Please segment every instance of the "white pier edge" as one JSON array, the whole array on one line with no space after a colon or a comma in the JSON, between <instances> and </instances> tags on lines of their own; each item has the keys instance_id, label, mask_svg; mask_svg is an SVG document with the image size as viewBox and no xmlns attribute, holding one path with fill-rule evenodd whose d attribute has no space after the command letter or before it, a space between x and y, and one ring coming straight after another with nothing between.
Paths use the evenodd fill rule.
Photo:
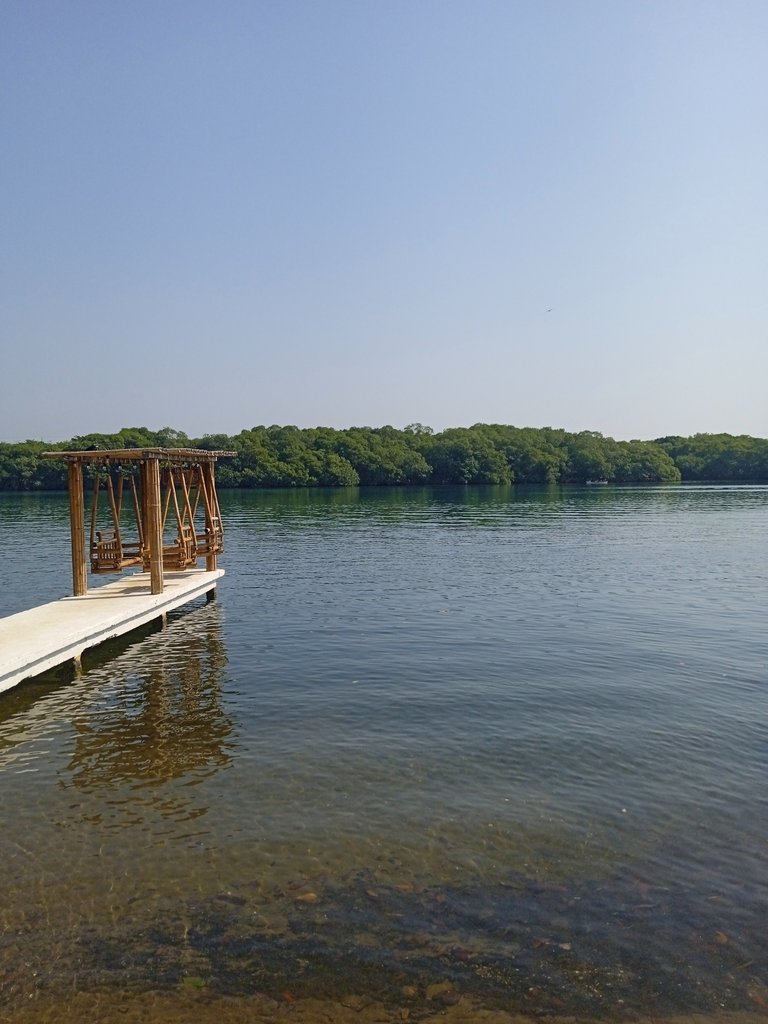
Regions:
<instances>
[{"instance_id":1,"label":"white pier edge","mask_svg":"<svg viewBox=\"0 0 768 1024\"><path fill-rule=\"evenodd\" d=\"M191 569L183 572L165 572L163 594L150 594L150 573L138 573L122 577L113 582L91 590L82 596L65 598L0 619L0 692L11 689L21 682L65 663L78 661L85 651L115 637L125 634L165 615L171 611L214 590L218 579L224 575L224 570Z\"/></svg>"}]
</instances>

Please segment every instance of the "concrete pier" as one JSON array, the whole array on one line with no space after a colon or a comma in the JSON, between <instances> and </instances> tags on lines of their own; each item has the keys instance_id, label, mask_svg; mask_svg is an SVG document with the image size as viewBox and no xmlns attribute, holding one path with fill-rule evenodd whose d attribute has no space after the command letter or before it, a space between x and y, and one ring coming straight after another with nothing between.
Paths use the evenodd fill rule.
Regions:
<instances>
[{"instance_id":1,"label":"concrete pier","mask_svg":"<svg viewBox=\"0 0 768 1024\"><path fill-rule=\"evenodd\" d=\"M84 651L146 624L195 599L211 593L224 573L221 569L211 570L192 569L185 571L164 573L163 593L153 594L150 573L128 575L76 597L69 597L0 619L0 692L10 689L26 679L68 662L78 662Z\"/></svg>"}]
</instances>

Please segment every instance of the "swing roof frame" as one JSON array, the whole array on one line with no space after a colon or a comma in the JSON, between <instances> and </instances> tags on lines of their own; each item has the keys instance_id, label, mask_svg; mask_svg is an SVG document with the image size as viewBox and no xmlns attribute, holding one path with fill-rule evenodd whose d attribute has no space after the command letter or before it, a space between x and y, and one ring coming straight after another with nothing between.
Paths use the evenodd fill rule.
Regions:
<instances>
[{"instance_id":1,"label":"swing roof frame","mask_svg":"<svg viewBox=\"0 0 768 1024\"><path fill-rule=\"evenodd\" d=\"M204 463L214 463L220 458L234 458L238 453L234 451L214 450L187 448L130 448L126 449L93 449L78 451L50 451L41 453L43 458L94 463L108 462L127 463L138 463L157 460L167 463L182 465Z\"/></svg>"}]
</instances>

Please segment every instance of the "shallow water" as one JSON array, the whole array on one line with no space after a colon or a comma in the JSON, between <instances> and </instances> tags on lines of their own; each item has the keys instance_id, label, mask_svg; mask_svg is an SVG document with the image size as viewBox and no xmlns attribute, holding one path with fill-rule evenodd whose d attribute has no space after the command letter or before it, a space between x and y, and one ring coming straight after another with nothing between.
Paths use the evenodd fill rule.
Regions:
<instances>
[{"instance_id":1,"label":"shallow water","mask_svg":"<svg viewBox=\"0 0 768 1024\"><path fill-rule=\"evenodd\" d=\"M75 684L45 678L0 697L0 849L4 878L0 920L0 1006L15 1014L85 1014L83 1001L98 998L102 1011L128 989L152 1020L171 1020L172 994L251 1017L242 1000L261 998L294 1015L314 998L336 1020L349 993L386 1015L501 1011L584 1016L760 1013L768 1009L766 811L768 641L765 632L767 487L693 487L520 490L493 488L237 493L223 495L227 548L217 602L174 615L168 629L93 655ZM7 557L0 615L57 597L69 586L67 505L62 495L0 496L0 540Z\"/></svg>"}]
</instances>

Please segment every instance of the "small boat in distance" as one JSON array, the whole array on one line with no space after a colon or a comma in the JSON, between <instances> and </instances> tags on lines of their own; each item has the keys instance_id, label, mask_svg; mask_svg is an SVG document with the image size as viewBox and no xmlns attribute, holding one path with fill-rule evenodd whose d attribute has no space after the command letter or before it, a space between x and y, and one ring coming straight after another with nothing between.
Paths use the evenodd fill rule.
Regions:
<instances>
[{"instance_id":1,"label":"small boat in distance","mask_svg":"<svg viewBox=\"0 0 768 1024\"><path fill-rule=\"evenodd\" d=\"M584 482L588 486L607 486L609 480L605 479L589 479Z\"/></svg>"}]
</instances>

